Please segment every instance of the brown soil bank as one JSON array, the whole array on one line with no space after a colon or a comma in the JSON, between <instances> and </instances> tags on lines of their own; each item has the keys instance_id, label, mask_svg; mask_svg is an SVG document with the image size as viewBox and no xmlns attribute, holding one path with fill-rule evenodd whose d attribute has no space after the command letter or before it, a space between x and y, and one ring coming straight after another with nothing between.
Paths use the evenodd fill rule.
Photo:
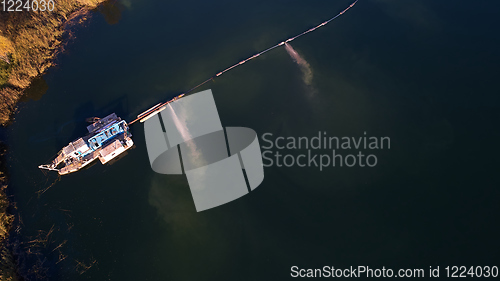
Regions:
<instances>
[{"instance_id":1,"label":"brown soil bank","mask_svg":"<svg viewBox=\"0 0 500 281\"><path fill-rule=\"evenodd\" d=\"M9 123L16 108L16 104L25 93L34 78L43 74L47 69L53 65L53 60L62 47L62 43L65 26L68 22L85 20L89 10L97 7L103 0L55 0L54 10L41 12L26 11L22 12L0 12L0 125L4 126ZM8 235L14 218L7 211L9 204L5 191L7 184L5 169L5 162L2 156L5 151L4 145L0 144L0 280L18 280L15 263L10 252L6 247Z\"/></svg>"}]
</instances>

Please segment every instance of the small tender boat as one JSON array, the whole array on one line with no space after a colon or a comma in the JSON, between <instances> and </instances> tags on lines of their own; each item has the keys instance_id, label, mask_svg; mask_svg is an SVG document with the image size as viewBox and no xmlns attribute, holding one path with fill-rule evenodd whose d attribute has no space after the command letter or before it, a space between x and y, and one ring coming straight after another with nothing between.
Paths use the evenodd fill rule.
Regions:
<instances>
[{"instance_id":1,"label":"small tender boat","mask_svg":"<svg viewBox=\"0 0 500 281\"><path fill-rule=\"evenodd\" d=\"M103 165L107 163L133 146L133 143L127 122L118 117L113 113L101 119L96 118L94 123L88 126L87 125L88 135L71 142L60 151L55 159L48 164L40 165L39 168L49 170L56 171L61 175L63 175L78 171L91 163L98 158Z\"/></svg>"}]
</instances>

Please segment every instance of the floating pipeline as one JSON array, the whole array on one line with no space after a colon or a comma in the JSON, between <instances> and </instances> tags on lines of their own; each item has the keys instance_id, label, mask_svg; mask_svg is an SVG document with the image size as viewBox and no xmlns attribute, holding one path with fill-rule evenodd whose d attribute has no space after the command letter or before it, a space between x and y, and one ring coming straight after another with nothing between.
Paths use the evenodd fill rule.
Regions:
<instances>
[{"instance_id":1,"label":"floating pipeline","mask_svg":"<svg viewBox=\"0 0 500 281\"><path fill-rule=\"evenodd\" d=\"M187 91L176 97L166 102L158 104L138 115L136 119L128 123L131 125L137 121L143 122L157 114L166 108L166 105L182 97L196 89L220 76L226 72L231 70L249 61L258 57L263 54L268 52L276 48L284 45L298 38L316 30L319 28L324 26L337 18L342 15L356 4L360 0L357 0L349 6L338 14L326 21L297 35L279 43L260 52L225 69L219 72L213 76L209 78Z\"/></svg>"}]
</instances>

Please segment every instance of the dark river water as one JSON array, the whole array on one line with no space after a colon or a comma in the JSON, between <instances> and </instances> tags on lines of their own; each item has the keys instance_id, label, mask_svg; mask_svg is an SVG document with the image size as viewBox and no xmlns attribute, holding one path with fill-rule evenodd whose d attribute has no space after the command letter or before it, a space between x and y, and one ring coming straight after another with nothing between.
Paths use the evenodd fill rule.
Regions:
<instances>
[{"instance_id":1,"label":"dark river water","mask_svg":"<svg viewBox=\"0 0 500 281\"><path fill-rule=\"evenodd\" d=\"M235 201L197 214L185 176L158 175L150 169L142 123L130 127L136 147L114 165L96 165L58 180L52 172L46 175L36 168L71 141L86 134L85 118L115 113L128 121L154 104L172 98L235 63L330 18L348 6L351 1L187 1L125 0L115 7L93 12L92 18L75 31L75 36L43 79L49 88L41 98L22 103L13 123L6 131L11 181L9 192L16 207L17 241L22 269L32 280L44 276L50 280L282 280L291 278L291 267L308 268L363 266L392 269L441 267L441 278L446 266L500 265L499 188L500 105L498 75L500 68L498 3L491 1L434 1L360 0L353 9L326 26L290 43L307 62L313 75L310 85L305 84L302 70L282 48L278 48L227 73L199 90L212 89L223 126L242 126L254 129L259 136L269 132L275 137L314 137L320 133L341 137L390 137L390 147L362 152L377 156L376 167L284 167L265 167L265 180L256 190ZM303 149L280 152L295 155L307 152ZM354 149L337 151L345 155L358 152ZM331 154L331 150L325 149L312 152Z\"/></svg>"}]
</instances>

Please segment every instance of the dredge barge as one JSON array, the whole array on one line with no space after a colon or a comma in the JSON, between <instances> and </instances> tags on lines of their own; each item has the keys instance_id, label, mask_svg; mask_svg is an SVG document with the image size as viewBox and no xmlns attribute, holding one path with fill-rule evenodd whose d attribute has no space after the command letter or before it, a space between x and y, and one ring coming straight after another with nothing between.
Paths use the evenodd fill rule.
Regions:
<instances>
[{"instance_id":1,"label":"dredge barge","mask_svg":"<svg viewBox=\"0 0 500 281\"><path fill-rule=\"evenodd\" d=\"M103 118L96 120L91 125L87 126L88 134L66 145L49 164L41 165L38 168L48 170L57 171L60 175L64 175L78 171L91 163L98 158L103 165L107 163L133 146L133 143L127 122L118 117L113 113Z\"/></svg>"},{"instance_id":2,"label":"dredge barge","mask_svg":"<svg viewBox=\"0 0 500 281\"><path fill-rule=\"evenodd\" d=\"M138 115L136 119L128 123L120 118L114 113L100 119L96 117L86 119L93 124L87 126L88 134L70 143L62 149L50 163L38 166L41 169L56 171L61 175L64 175L78 171L90 164L98 158L103 165L107 163L121 154L133 146L132 135L129 130L129 126L138 121L143 122L165 109L168 104L181 98L186 94L181 94L166 102L158 104Z\"/></svg>"}]
</instances>

